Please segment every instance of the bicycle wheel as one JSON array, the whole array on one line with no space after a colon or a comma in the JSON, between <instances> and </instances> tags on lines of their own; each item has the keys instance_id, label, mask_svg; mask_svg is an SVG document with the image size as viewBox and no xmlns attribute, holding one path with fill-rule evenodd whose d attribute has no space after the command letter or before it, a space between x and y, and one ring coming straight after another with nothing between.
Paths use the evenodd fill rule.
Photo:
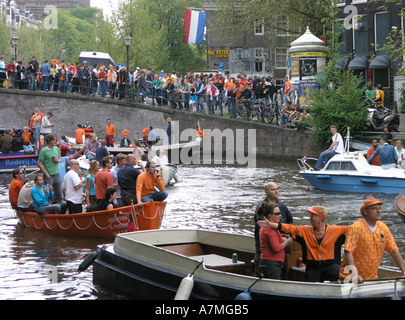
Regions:
<instances>
[{"instance_id":1,"label":"bicycle wheel","mask_svg":"<svg viewBox=\"0 0 405 320\"><path fill-rule=\"evenodd\" d=\"M252 107L251 118L253 121L257 121L260 120L261 115L260 114L259 107L258 105L254 105Z\"/></svg>"},{"instance_id":2,"label":"bicycle wheel","mask_svg":"<svg viewBox=\"0 0 405 320\"><path fill-rule=\"evenodd\" d=\"M275 116L274 111L268 106L264 106L263 117L264 121L266 124L270 124L273 120Z\"/></svg>"},{"instance_id":3,"label":"bicycle wheel","mask_svg":"<svg viewBox=\"0 0 405 320\"><path fill-rule=\"evenodd\" d=\"M242 104L238 106L237 111L237 118L242 119L246 119L246 111L243 104Z\"/></svg>"}]
</instances>

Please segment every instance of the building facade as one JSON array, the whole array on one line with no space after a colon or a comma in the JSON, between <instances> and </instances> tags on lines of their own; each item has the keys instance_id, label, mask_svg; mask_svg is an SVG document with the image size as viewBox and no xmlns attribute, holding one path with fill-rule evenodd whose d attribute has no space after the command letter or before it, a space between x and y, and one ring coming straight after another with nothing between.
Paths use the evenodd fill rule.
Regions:
<instances>
[{"instance_id":1,"label":"building facade","mask_svg":"<svg viewBox=\"0 0 405 320\"><path fill-rule=\"evenodd\" d=\"M392 53L382 50L378 50L375 45L379 48L383 48L387 42L387 38L393 29L399 29L404 30L404 22L400 15L400 10L403 10L404 6L400 6L394 1L341 0L338 5L341 8L339 18L344 27L344 30L340 38L341 45L339 50L340 58L337 63L337 67L349 69L364 79L364 83L371 83L375 86L381 84L386 96L385 101L385 105L391 108L394 106L395 87L394 82L402 61L392 61L390 57Z\"/></svg>"}]
</instances>

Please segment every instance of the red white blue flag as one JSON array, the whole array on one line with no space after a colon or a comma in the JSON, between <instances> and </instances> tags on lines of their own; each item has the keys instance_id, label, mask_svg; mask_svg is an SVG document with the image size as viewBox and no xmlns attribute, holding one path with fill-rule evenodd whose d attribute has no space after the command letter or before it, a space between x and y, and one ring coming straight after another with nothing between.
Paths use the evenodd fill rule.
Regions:
<instances>
[{"instance_id":1,"label":"red white blue flag","mask_svg":"<svg viewBox=\"0 0 405 320\"><path fill-rule=\"evenodd\" d=\"M203 44L205 26L206 20L206 13L204 12L196 11L185 9L184 21L183 42L195 44Z\"/></svg>"}]
</instances>

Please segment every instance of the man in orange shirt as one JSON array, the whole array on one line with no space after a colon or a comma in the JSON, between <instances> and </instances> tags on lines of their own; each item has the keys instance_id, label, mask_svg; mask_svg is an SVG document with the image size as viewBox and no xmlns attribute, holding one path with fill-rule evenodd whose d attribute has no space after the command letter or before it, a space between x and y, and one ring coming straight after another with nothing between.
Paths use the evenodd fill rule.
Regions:
<instances>
[{"instance_id":1,"label":"man in orange shirt","mask_svg":"<svg viewBox=\"0 0 405 320\"><path fill-rule=\"evenodd\" d=\"M376 150L377 150L378 146L379 143L378 143L377 139L373 139L372 143L372 147L369 148L366 155L366 159L369 159ZM380 166L380 161L379 154L378 156L374 158L372 162L370 163L371 165Z\"/></svg>"},{"instance_id":2,"label":"man in orange shirt","mask_svg":"<svg viewBox=\"0 0 405 320\"><path fill-rule=\"evenodd\" d=\"M95 184L96 194L97 204L99 204L104 197L106 191L108 187L114 187L113 176L111 172L109 171L111 170L113 166L113 162L110 156L107 156L102 159L102 170L98 171L96 175L95 176Z\"/></svg>"},{"instance_id":3,"label":"man in orange shirt","mask_svg":"<svg viewBox=\"0 0 405 320\"><path fill-rule=\"evenodd\" d=\"M12 208L16 210L17 210L18 198L20 192L24 184L22 180L23 180L24 176L24 173L22 169L17 168L12 171L13 179L10 185L9 190L9 200Z\"/></svg>"},{"instance_id":4,"label":"man in orange shirt","mask_svg":"<svg viewBox=\"0 0 405 320\"><path fill-rule=\"evenodd\" d=\"M83 144L85 139L85 130L83 129L81 124L78 124L76 129L75 134L76 143L79 144Z\"/></svg>"},{"instance_id":5,"label":"man in orange shirt","mask_svg":"<svg viewBox=\"0 0 405 320\"><path fill-rule=\"evenodd\" d=\"M111 124L111 120L109 119L107 119L107 126L105 127L106 139L107 143L107 147L114 147L115 131L115 129L114 125Z\"/></svg>"},{"instance_id":6,"label":"man in orange shirt","mask_svg":"<svg viewBox=\"0 0 405 320\"><path fill-rule=\"evenodd\" d=\"M351 280L354 282L362 283L364 279L378 279L377 273L384 253L386 251L391 254L393 260L399 267L403 275L405 275L405 266L403 260L393 237L387 225L380 221L382 217L381 207L383 203L375 198L370 198L365 200L360 210L361 214L363 218L351 225L347 233L344 251L344 257L341 265L340 274L340 278Z\"/></svg>"},{"instance_id":7,"label":"man in orange shirt","mask_svg":"<svg viewBox=\"0 0 405 320\"><path fill-rule=\"evenodd\" d=\"M168 194L165 190L165 186L160 178L160 173L157 174L156 165L154 162L148 162L145 166L145 171L138 176L137 181L136 187L137 201L138 205L142 205L143 202L158 201L163 201L167 198ZM160 191L154 192L155 184Z\"/></svg>"}]
</instances>

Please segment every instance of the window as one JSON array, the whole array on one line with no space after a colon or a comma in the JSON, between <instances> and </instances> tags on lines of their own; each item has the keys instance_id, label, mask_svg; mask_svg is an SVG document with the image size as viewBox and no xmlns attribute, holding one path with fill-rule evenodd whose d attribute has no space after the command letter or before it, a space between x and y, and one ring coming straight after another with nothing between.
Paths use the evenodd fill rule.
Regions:
<instances>
[{"instance_id":1,"label":"window","mask_svg":"<svg viewBox=\"0 0 405 320\"><path fill-rule=\"evenodd\" d=\"M280 69L285 69L287 68L288 50L287 48L276 48L275 51L275 68Z\"/></svg>"},{"instance_id":2,"label":"window","mask_svg":"<svg viewBox=\"0 0 405 320\"><path fill-rule=\"evenodd\" d=\"M367 55L369 50L368 49L369 45L368 40L368 24L367 17L366 15L360 16L354 16L353 19L353 47L357 55L362 54L363 54Z\"/></svg>"},{"instance_id":3,"label":"window","mask_svg":"<svg viewBox=\"0 0 405 320\"><path fill-rule=\"evenodd\" d=\"M375 16L375 43L377 46L377 48L382 48L386 42L386 38L387 38L390 32L389 18L388 13L384 12L385 13L376 13Z\"/></svg>"},{"instance_id":4,"label":"window","mask_svg":"<svg viewBox=\"0 0 405 320\"><path fill-rule=\"evenodd\" d=\"M325 171L357 171L355 167L352 162L346 162L332 161L334 162L329 162L326 168L325 167Z\"/></svg>"},{"instance_id":5,"label":"window","mask_svg":"<svg viewBox=\"0 0 405 320\"><path fill-rule=\"evenodd\" d=\"M264 35L264 24L263 20L261 21L256 21L254 25L254 35Z\"/></svg>"},{"instance_id":6,"label":"window","mask_svg":"<svg viewBox=\"0 0 405 320\"><path fill-rule=\"evenodd\" d=\"M374 69L373 72L374 79L373 82L375 85L376 86L377 84L381 84L383 88L388 88L390 87L389 78L389 70L388 68L386 69Z\"/></svg>"},{"instance_id":7,"label":"window","mask_svg":"<svg viewBox=\"0 0 405 320\"><path fill-rule=\"evenodd\" d=\"M287 32L288 24L288 18L285 16L281 17L278 17L276 22L277 36L289 36L289 32Z\"/></svg>"},{"instance_id":8,"label":"window","mask_svg":"<svg viewBox=\"0 0 405 320\"><path fill-rule=\"evenodd\" d=\"M342 6L346 5L346 0L338 0L337 3L338 6Z\"/></svg>"}]
</instances>

